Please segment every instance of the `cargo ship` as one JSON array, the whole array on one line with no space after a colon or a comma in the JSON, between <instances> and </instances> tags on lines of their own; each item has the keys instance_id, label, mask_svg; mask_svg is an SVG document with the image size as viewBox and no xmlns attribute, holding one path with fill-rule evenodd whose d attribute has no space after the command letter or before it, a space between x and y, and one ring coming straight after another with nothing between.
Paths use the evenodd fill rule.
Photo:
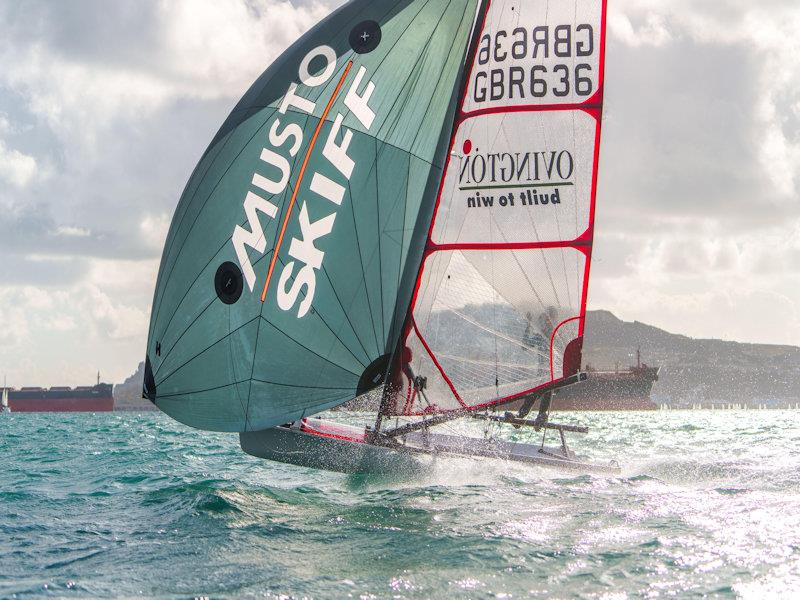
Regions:
<instances>
[{"instance_id":1,"label":"cargo ship","mask_svg":"<svg viewBox=\"0 0 800 600\"><path fill-rule=\"evenodd\" d=\"M640 352L637 351L637 364L626 369L596 370L590 366L586 366L587 380L561 389L554 392L550 410L655 410L659 407L650 398L652 387L658 379L659 367L652 367L641 362Z\"/></svg>"},{"instance_id":2,"label":"cargo ship","mask_svg":"<svg viewBox=\"0 0 800 600\"><path fill-rule=\"evenodd\" d=\"M114 410L114 402L111 384L99 383L93 386L79 386L74 388L63 386L56 386L48 388L34 387L23 387L19 389L9 388L4 389L3 397L7 399L7 407L12 413L19 412L109 412Z\"/></svg>"}]
</instances>

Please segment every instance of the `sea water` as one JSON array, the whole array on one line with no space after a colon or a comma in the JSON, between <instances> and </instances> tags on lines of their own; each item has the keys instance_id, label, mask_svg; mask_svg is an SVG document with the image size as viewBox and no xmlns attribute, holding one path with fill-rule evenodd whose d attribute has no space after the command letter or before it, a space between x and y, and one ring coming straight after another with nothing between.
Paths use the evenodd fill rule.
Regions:
<instances>
[{"instance_id":1,"label":"sea water","mask_svg":"<svg viewBox=\"0 0 800 600\"><path fill-rule=\"evenodd\" d=\"M576 413L557 416L562 420L590 425L588 436L572 436L574 449L596 460L619 459L623 472L618 476L578 475L489 460L444 459L426 476L370 478L323 472L263 461L242 454L235 435L203 433L186 428L159 414L0 414L0 597L141 597L488 598L567 597L604 598L647 597L797 597L800 592L800 411L667 411L644 413ZM539 435L512 430L515 437Z\"/></svg>"}]
</instances>

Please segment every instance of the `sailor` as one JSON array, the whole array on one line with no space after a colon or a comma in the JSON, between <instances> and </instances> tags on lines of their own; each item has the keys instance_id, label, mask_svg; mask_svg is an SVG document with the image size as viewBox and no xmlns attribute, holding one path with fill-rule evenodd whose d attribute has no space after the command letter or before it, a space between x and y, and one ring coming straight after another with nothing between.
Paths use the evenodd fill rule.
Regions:
<instances>
[{"instance_id":1,"label":"sailor","mask_svg":"<svg viewBox=\"0 0 800 600\"><path fill-rule=\"evenodd\" d=\"M415 374L411 366L412 358L412 350L405 345L399 357L400 365L400 371L408 381L407 388L402 380L402 376L397 377L394 382L396 390L407 390L404 395L396 396L395 403L395 410L400 414L407 414L413 407L415 401L418 395L424 400L427 406L422 412L435 412L435 405L430 402L425 392L427 385L427 377L419 376ZM398 408L401 401L403 404L402 409Z\"/></svg>"},{"instance_id":2,"label":"sailor","mask_svg":"<svg viewBox=\"0 0 800 600\"><path fill-rule=\"evenodd\" d=\"M538 367L542 375L549 374L550 342L550 338L555 328L555 324L557 319L557 312L556 308L552 306L548 306L539 316L535 326L532 312L526 312L526 319L527 323L525 331L522 338L522 343L536 351Z\"/></svg>"}]
</instances>

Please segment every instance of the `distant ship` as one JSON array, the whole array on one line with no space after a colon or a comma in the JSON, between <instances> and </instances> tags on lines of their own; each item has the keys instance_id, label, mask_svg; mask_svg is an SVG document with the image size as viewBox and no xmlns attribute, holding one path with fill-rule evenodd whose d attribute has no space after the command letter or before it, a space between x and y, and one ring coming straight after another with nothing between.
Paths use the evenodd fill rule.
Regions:
<instances>
[{"instance_id":1,"label":"distant ship","mask_svg":"<svg viewBox=\"0 0 800 600\"><path fill-rule=\"evenodd\" d=\"M109 412L114 410L114 402L111 384L99 383L93 386L79 386L74 388L63 386L55 386L48 389L37 387L23 387L19 390L12 388L5 388L3 396L7 397L8 407L12 413L19 412Z\"/></svg>"},{"instance_id":2,"label":"distant ship","mask_svg":"<svg viewBox=\"0 0 800 600\"><path fill-rule=\"evenodd\" d=\"M652 387L658 379L659 367L652 367L641 362L640 352L637 350L637 364L622 370L617 369L605 371L596 370L589 366L585 369L589 376L587 380L555 391L552 398L551 410L655 410L659 408L650 398Z\"/></svg>"}]
</instances>

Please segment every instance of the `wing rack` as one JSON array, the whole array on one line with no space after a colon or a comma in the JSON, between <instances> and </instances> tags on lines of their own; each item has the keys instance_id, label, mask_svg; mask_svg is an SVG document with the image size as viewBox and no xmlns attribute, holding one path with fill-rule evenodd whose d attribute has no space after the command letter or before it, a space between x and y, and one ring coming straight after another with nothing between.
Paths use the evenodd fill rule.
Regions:
<instances>
[{"instance_id":1,"label":"wing rack","mask_svg":"<svg viewBox=\"0 0 800 600\"><path fill-rule=\"evenodd\" d=\"M531 426L537 430L542 429L559 429L563 438L563 431L571 431L579 433L587 433L589 428L566 425L552 424L548 422L549 414L549 399L553 391L586 380L588 375L582 372L551 383L525 396L510 399L506 402L494 406L493 408L522 401L523 405L518 417L508 412L503 416L493 415L479 412L483 408L467 408L454 410L425 419L383 431L376 429L372 431L370 437L372 441L376 442L380 439L387 440L399 437L418 430L424 430L460 418L469 416L490 421L510 423L516 427ZM537 399L542 399L541 407L536 419L532 420L524 418Z\"/></svg>"}]
</instances>

